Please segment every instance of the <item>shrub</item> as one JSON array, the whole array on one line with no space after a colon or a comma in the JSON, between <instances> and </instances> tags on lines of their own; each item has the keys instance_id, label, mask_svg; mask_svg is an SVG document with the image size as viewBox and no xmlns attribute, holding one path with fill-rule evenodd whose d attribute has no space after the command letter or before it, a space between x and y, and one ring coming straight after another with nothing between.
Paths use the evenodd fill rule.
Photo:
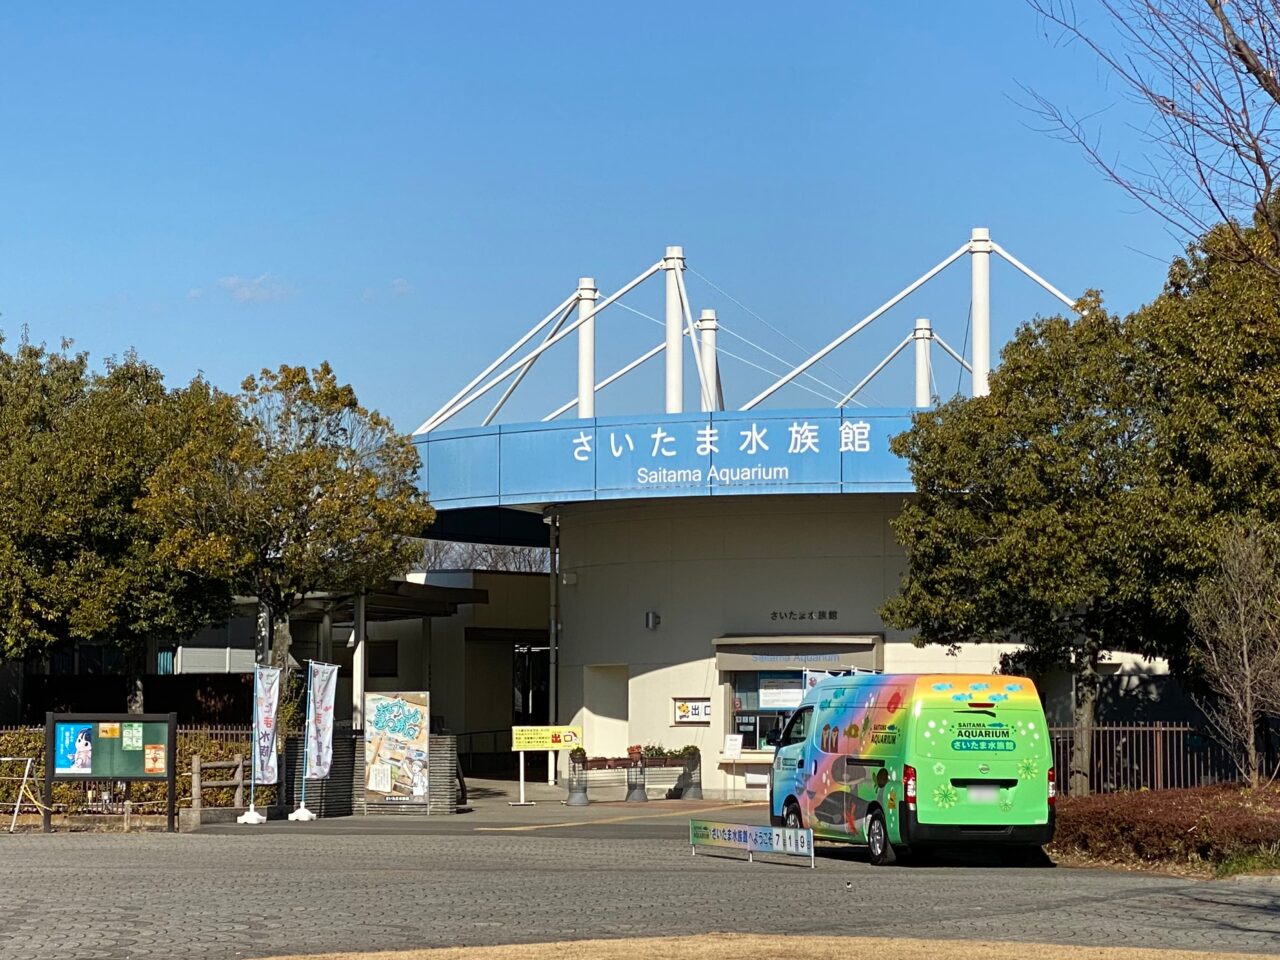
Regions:
<instances>
[{"instance_id":1,"label":"shrub","mask_svg":"<svg viewBox=\"0 0 1280 960\"><path fill-rule=\"evenodd\" d=\"M1229 861L1250 860L1280 846L1280 788L1251 790L1229 784L1184 790L1148 791L1060 798L1057 809L1057 828L1053 849L1111 862L1157 865L1221 865Z\"/></svg>"}]
</instances>

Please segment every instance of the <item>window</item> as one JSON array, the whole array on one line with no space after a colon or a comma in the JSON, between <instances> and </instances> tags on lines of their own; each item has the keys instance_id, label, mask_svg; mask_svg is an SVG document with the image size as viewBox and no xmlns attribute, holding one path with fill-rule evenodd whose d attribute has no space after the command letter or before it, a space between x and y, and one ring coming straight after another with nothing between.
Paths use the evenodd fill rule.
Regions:
<instances>
[{"instance_id":1,"label":"window","mask_svg":"<svg viewBox=\"0 0 1280 960\"><path fill-rule=\"evenodd\" d=\"M386 678L393 678L398 676L398 640L383 640L381 641L367 641L367 649L368 661L367 672L369 677Z\"/></svg>"},{"instance_id":2,"label":"window","mask_svg":"<svg viewBox=\"0 0 1280 960\"><path fill-rule=\"evenodd\" d=\"M729 674L733 700L733 732L743 734L743 749L758 749L764 746L766 738L771 731L781 728L790 712L800 705L804 692L803 671L736 671Z\"/></svg>"},{"instance_id":3,"label":"window","mask_svg":"<svg viewBox=\"0 0 1280 960\"><path fill-rule=\"evenodd\" d=\"M793 715L782 736L780 745L784 746L803 742L807 739L809 723L812 713L812 707L806 707Z\"/></svg>"}]
</instances>

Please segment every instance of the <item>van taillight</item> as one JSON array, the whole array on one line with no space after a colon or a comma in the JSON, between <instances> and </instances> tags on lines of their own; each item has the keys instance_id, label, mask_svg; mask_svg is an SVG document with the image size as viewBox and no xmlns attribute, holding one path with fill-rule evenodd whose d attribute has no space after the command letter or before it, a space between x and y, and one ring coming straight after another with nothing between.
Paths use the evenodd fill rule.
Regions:
<instances>
[{"instance_id":1,"label":"van taillight","mask_svg":"<svg viewBox=\"0 0 1280 960\"><path fill-rule=\"evenodd\" d=\"M909 765L904 765L903 772L904 794L906 803L909 809L914 809L916 805L917 793L917 776L915 768Z\"/></svg>"},{"instance_id":2,"label":"van taillight","mask_svg":"<svg viewBox=\"0 0 1280 960\"><path fill-rule=\"evenodd\" d=\"M1051 766L1048 770L1048 786L1047 801L1049 806L1055 806L1057 792L1056 787L1056 776L1054 768Z\"/></svg>"}]
</instances>

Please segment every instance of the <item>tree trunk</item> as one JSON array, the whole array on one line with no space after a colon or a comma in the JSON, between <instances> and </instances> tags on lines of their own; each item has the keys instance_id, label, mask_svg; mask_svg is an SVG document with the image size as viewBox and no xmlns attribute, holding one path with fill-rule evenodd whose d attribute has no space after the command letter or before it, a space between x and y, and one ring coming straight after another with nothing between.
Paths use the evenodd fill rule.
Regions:
<instances>
[{"instance_id":1,"label":"tree trunk","mask_svg":"<svg viewBox=\"0 0 1280 960\"><path fill-rule=\"evenodd\" d=\"M1092 741L1098 695L1099 677L1097 672L1098 656L1096 651L1090 650L1081 654L1077 665L1073 714L1074 731L1069 761L1069 795L1074 796L1086 796L1090 790L1090 772L1092 764Z\"/></svg>"},{"instance_id":2,"label":"tree trunk","mask_svg":"<svg viewBox=\"0 0 1280 960\"><path fill-rule=\"evenodd\" d=\"M273 635L275 622L269 605L259 598L257 617L257 648L255 654L257 664L267 665L272 662Z\"/></svg>"},{"instance_id":3,"label":"tree trunk","mask_svg":"<svg viewBox=\"0 0 1280 960\"><path fill-rule=\"evenodd\" d=\"M141 714L145 712L144 705L144 676L147 664L147 646L142 651L135 649L130 651L128 659L129 672L127 677L126 712L130 714Z\"/></svg>"},{"instance_id":4,"label":"tree trunk","mask_svg":"<svg viewBox=\"0 0 1280 960\"><path fill-rule=\"evenodd\" d=\"M1256 789L1261 786L1262 778L1261 767L1258 746L1258 734L1259 726L1265 721L1255 713L1245 745L1246 751L1247 776L1250 787ZM1252 698L1249 697L1249 707L1253 708Z\"/></svg>"},{"instance_id":5,"label":"tree trunk","mask_svg":"<svg viewBox=\"0 0 1280 960\"><path fill-rule=\"evenodd\" d=\"M288 675L289 672L291 641L291 631L288 613L276 615L273 611L272 634L271 663L280 668Z\"/></svg>"},{"instance_id":6,"label":"tree trunk","mask_svg":"<svg viewBox=\"0 0 1280 960\"><path fill-rule=\"evenodd\" d=\"M145 712L144 705L144 681L142 675L134 674L129 677L129 691L127 697L127 714L141 714Z\"/></svg>"}]
</instances>

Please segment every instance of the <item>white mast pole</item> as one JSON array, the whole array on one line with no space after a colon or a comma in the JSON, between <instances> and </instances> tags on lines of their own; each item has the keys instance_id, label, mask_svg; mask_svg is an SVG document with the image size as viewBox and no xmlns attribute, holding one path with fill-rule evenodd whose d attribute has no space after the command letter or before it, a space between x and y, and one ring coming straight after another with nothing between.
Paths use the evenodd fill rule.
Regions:
<instances>
[{"instance_id":1,"label":"white mast pole","mask_svg":"<svg viewBox=\"0 0 1280 960\"><path fill-rule=\"evenodd\" d=\"M993 246L988 228L973 228L969 248L971 263L971 291L973 346L973 361L972 391L974 396L986 396L989 392L989 375L991 360L990 337L990 256Z\"/></svg>"},{"instance_id":2,"label":"white mast pole","mask_svg":"<svg viewBox=\"0 0 1280 960\"><path fill-rule=\"evenodd\" d=\"M930 345L932 337L931 320L924 318L916 319L913 335L915 342L915 407L926 408L932 404Z\"/></svg>"},{"instance_id":3,"label":"white mast pole","mask_svg":"<svg viewBox=\"0 0 1280 960\"><path fill-rule=\"evenodd\" d=\"M711 411L720 408L717 397L718 371L717 344L718 321L715 309L703 309L697 324L701 342L701 358L709 389L704 392L702 410Z\"/></svg>"},{"instance_id":4,"label":"white mast pole","mask_svg":"<svg viewBox=\"0 0 1280 960\"><path fill-rule=\"evenodd\" d=\"M683 378L682 327L683 315L678 272L684 268L683 248L679 246L667 246L661 269L666 271L665 319L666 334L665 381L665 409L667 413L680 413L683 409Z\"/></svg>"},{"instance_id":5,"label":"white mast pole","mask_svg":"<svg viewBox=\"0 0 1280 960\"><path fill-rule=\"evenodd\" d=\"M598 294L594 278L580 278L578 285L578 314L579 318L578 339L578 415L581 419L595 417L595 325L593 315Z\"/></svg>"}]
</instances>

